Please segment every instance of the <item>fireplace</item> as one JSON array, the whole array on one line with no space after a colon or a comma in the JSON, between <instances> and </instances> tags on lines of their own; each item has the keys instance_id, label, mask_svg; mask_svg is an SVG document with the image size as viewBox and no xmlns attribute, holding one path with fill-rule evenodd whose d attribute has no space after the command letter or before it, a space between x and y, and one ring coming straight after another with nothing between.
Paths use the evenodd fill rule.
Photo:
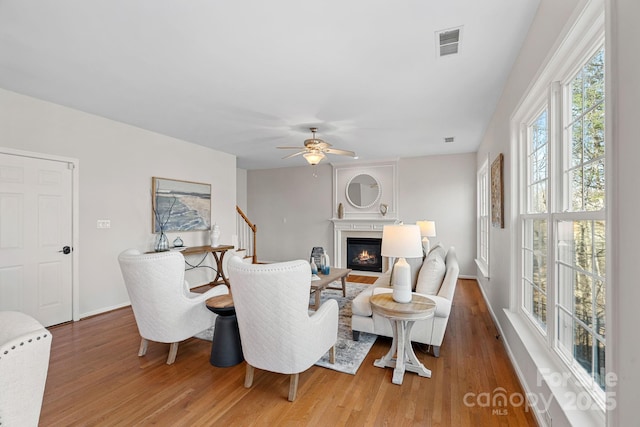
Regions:
<instances>
[{"instance_id":1,"label":"fireplace","mask_svg":"<svg viewBox=\"0 0 640 427\"><path fill-rule=\"evenodd\" d=\"M346 246L347 262L346 261L347 268L359 271L382 272L382 263L381 248L382 238L354 238L348 237Z\"/></svg>"}]
</instances>

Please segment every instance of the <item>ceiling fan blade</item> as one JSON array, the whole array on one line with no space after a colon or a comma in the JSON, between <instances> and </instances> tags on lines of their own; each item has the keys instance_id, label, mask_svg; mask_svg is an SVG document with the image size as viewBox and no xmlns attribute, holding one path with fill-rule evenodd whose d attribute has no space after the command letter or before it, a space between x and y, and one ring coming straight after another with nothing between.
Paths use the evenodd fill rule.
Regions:
<instances>
[{"instance_id":1,"label":"ceiling fan blade","mask_svg":"<svg viewBox=\"0 0 640 427\"><path fill-rule=\"evenodd\" d=\"M287 159L290 158L303 154L307 152L305 149L304 151L302 151L283 157L283 159Z\"/></svg>"},{"instance_id":2,"label":"ceiling fan blade","mask_svg":"<svg viewBox=\"0 0 640 427\"><path fill-rule=\"evenodd\" d=\"M347 156L356 157L356 156L355 152L347 150L329 148L323 151L330 154L344 155Z\"/></svg>"},{"instance_id":3,"label":"ceiling fan blade","mask_svg":"<svg viewBox=\"0 0 640 427\"><path fill-rule=\"evenodd\" d=\"M306 147L294 146L278 146L277 149L289 149L304 150L305 148Z\"/></svg>"}]
</instances>

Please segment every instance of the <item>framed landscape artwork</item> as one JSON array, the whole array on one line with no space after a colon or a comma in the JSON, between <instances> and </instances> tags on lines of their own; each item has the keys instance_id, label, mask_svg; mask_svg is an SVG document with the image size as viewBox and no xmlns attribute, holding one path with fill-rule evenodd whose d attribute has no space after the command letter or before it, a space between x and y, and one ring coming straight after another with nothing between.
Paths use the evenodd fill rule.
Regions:
<instances>
[{"instance_id":1,"label":"framed landscape artwork","mask_svg":"<svg viewBox=\"0 0 640 427\"><path fill-rule=\"evenodd\" d=\"M208 184L154 177L152 177L152 233L179 231L198 231L210 229L211 209L211 185Z\"/></svg>"},{"instance_id":2,"label":"framed landscape artwork","mask_svg":"<svg viewBox=\"0 0 640 427\"><path fill-rule=\"evenodd\" d=\"M491 168L490 184L491 190L491 221L493 226L496 227L504 228L504 212L503 167L503 155L501 152L492 163Z\"/></svg>"}]
</instances>

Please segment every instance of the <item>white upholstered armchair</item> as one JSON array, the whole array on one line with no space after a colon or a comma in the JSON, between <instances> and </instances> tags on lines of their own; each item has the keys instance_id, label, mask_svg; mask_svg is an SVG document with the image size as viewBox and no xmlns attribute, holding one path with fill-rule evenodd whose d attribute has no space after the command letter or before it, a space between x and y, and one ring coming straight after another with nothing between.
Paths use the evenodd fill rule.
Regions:
<instances>
[{"instance_id":1,"label":"white upholstered armchair","mask_svg":"<svg viewBox=\"0 0 640 427\"><path fill-rule=\"evenodd\" d=\"M24 313L12 311L0 312L0 426L38 426L49 363L50 350L52 341L51 333L36 320Z\"/></svg>"},{"instance_id":2,"label":"white upholstered armchair","mask_svg":"<svg viewBox=\"0 0 640 427\"><path fill-rule=\"evenodd\" d=\"M152 341L171 344L167 364L171 364L175 361L179 342L191 337L211 327L215 320L215 315L207 309L205 303L206 299L219 295L228 294L228 288L223 285L216 286L203 294L190 292L184 277L185 268L183 254L171 251L146 254L141 254L137 249L129 249L120 254L118 258L137 325L142 338L138 356L146 355L148 340Z\"/></svg>"},{"instance_id":3,"label":"white upholstered armchair","mask_svg":"<svg viewBox=\"0 0 640 427\"><path fill-rule=\"evenodd\" d=\"M334 364L338 322L338 306L335 300L329 300L322 304L312 316L308 314L311 272L309 262L301 260L269 264L249 264L242 262L239 257L233 257L229 262L227 271L230 282L237 317L244 355L247 364L245 387L252 387L254 368L291 375L288 400L293 401L296 396L299 373L305 371L321 358L327 351L331 351L330 360Z\"/></svg>"}]
</instances>

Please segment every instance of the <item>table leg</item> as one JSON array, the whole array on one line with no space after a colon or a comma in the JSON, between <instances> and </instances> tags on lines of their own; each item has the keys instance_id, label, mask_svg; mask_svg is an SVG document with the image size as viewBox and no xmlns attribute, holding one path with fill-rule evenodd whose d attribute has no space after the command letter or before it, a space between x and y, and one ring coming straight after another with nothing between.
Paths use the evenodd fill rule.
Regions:
<instances>
[{"instance_id":1,"label":"table leg","mask_svg":"<svg viewBox=\"0 0 640 427\"><path fill-rule=\"evenodd\" d=\"M410 320L407 324L406 335L406 342L404 358L406 363L405 364L405 370L416 373L420 376L430 378L431 376L431 371L428 369L418 360L412 347L410 338L411 336L411 330L415 322Z\"/></svg>"},{"instance_id":2,"label":"table leg","mask_svg":"<svg viewBox=\"0 0 640 427\"><path fill-rule=\"evenodd\" d=\"M408 347L411 348L410 336L406 330L406 325L407 321L401 320L396 320L397 338L398 344L395 367L393 372L392 383L399 385L402 384L405 370L405 366L407 339L405 338L409 337Z\"/></svg>"},{"instance_id":3,"label":"table leg","mask_svg":"<svg viewBox=\"0 0 640 427\"><path fill-rule=\"evenodd\" d=\"M391 347L387 354L381 358L377 359L374 363L374 366L382 368L390 367L395 368L396 364L396 353L398 340L396 326L396 321L392 319L388 319L390 320L393 334L393 338Z\"/></svg>"},{"instance_id":4,"label":"table leg","mask_svg":"<svg viewBox=\"0 0 640 427\"><path fill-rule=\"evenodd\" d=\"M411 343L411 330L415 322L413 321L390 319L393 333L393 339L391 347L387 354L374 362L374 366L382 368L394 368L392 379L392 383L399 385L402 384L405 371L417 373L419 376L431 378L431 371L424 366L417 358L413 350Z\"/></svg>"},{"instance_id":5,"label":"table leg","mask_svg":"<svg viewBox=\"0 0 640 427\"><path fill-rule=\"evenodd\" d=\"M342 287L343 297L346 297L346 276L343 276L341 279Z\"/></svg>"},{"instance_id":6,"label":"table leg","mask_svg":"<svg viewBox=\"0 0 640 427\"><path fill-rule=\"evenodd\" d=\"M320 300L321 288L317 288L315 292L315 299L314 310L318 310L318 309L320 305Z\"/></svg>"},{"instance_id":7,"label":"table leg","mask_svg":"<svg viewBox=\"0 0 640 427\"><path fill-rule=\"evenodd\" d=\"M219 257L217 252L212 252L213 255L216 262L217 271L216 272L216 276L212 283L218 285L220 277L224 283L228 287L230 287L230 283L224 274L223 267L223 261L226 251L221 251Z\"/></svg>"}]
</instances>

